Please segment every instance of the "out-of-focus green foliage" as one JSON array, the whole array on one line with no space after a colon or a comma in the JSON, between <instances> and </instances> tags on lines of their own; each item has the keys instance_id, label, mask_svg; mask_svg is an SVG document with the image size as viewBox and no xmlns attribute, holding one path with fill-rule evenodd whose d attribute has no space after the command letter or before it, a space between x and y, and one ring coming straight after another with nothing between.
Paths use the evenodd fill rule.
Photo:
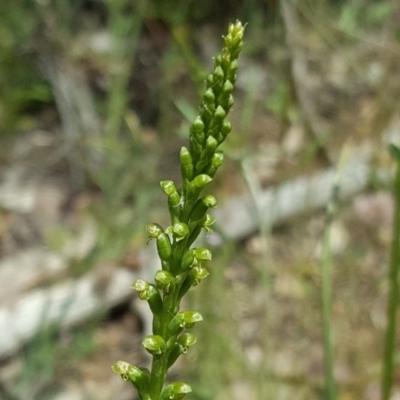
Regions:
<instances>
[{"instance_id":1,"label":"out-of-focus green foliage","mask_svg":"<svg viewBox=\"0 0 400 400\"><path fill-rule=\"evenodd\" d=\"M24 127L25 120L22 115L27 111L33 110L42 104L51 101L51 91L49 86L44 80L39 70L36 56L32 47L32 37L37 20L32 2L23 0L17 0L12 2L4 1L0 7L0 132Z\"/></svg>"}]
</instances>

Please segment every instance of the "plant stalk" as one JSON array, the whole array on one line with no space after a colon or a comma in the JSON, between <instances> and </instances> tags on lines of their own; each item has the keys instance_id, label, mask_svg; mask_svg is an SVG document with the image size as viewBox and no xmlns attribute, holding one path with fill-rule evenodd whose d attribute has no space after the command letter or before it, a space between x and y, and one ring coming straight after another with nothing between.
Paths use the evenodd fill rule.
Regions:
<instances>
[{"instance_id":1,"label":"plant stalk","mask_svg":"<svg viewBox=\"0 0 400 400\"><path fill-rule=\"evenodd\" d=\"M400 264L400 159L397 159L396 175L395 179L394 190L395 209L393 231L393 235L391 251L391 261L389 273L390 290L387 308L387 327L385 336L382 377L382 400L389 400L393 383L394 361L394 357L396 336L396 319L399 297L399 289L398 280Z\"/></svg>"}]
</instances>

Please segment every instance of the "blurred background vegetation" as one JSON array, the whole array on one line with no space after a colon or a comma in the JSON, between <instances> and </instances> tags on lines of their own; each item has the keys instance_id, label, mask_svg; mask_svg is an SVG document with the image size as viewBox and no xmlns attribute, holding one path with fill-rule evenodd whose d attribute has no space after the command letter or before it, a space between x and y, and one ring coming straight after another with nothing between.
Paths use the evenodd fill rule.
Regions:
<instances>
[{"instance_id":1,"label":"blurred background vegetation","mask_svg":"<svg viewBox=\"0 0 400 400\"><path fill-rule=\"evenodd\" d=\"M378 400L388 266L392 204L386 172L393 166L385 143L400 138L398 107L400 96L400 2L393 0L230 0L177 1L167 0L17 0L0 3L0 256L8 260L33 247L63 255L68 269L54 279L30 283L31 288L49 286L69 277L77 279L92 271L122 267L135 272L140 268L139 253L146 243L144 224L154 221L167 225L166 202L158 187L159 179L179 179L179 149L185 143L206 75L221 44L220 38L229 22L238 19L248 23L232 119L234 130L225 146L227 160L213 189L222 204L234 196L251 196L254 176L262 190L335 166L344 145L370 159L370 178L360 194L339 203L332 229L333 279L333 343L339 399ZM197 328L198 346L175 371L193 386L195 400L254 399L325 399L320 298L321 281L321 239L325 224L324 208L298 214L273 226L261 226L237 241L221 237L215 245L214 269L209 281L194 291L190 301L204 315L205 323ZM0 397L7 400L46 399L134 399L133 391L115 382L109 366L119 358L145 363L140 344L144 322L128 300L70 329L45 326L21 350L2 359L0 367ZM394 391L400 396L400 373L396 373ZM24 208L24 196L33 196L32 207ZM18 274L24 276L24 265L18 265Z\"/></svg>"}]
</instances>

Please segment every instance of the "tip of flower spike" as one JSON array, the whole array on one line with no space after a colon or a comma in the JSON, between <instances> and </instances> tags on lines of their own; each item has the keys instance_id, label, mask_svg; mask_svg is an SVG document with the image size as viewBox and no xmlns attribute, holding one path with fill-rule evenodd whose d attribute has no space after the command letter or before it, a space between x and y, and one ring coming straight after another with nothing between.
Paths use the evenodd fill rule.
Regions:
<instances>
[{"instance_id":1,"label":"tip of flower spike","mask_svg":"<svg viewBox=\"0 0 400 400\"><path fill-rule=\"evenodd\" d=\"M229 25L228 30L229 33L236 36L240 36L241 34L241 38L243 37L244 29L245 29L245 25L244 25L240 22L242 21L236 20L236 22Z\"/></svg>"}]
</instances>

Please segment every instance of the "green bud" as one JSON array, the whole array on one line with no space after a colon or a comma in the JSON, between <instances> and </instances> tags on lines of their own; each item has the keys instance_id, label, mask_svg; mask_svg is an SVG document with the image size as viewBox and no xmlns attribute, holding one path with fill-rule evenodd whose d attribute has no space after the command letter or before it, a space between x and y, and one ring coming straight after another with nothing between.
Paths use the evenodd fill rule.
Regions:
<instances>
[{"instance_id":1,"label":"green bud","mask_svg":"<svg viewBox=\"0 0 400 400\"><path fill-rule=\"evenodd\" d=\"M206 84L207 88L209 88L213 86L214 80L213 74L209 74L206 79Z\"/></svg>"},{"instance_id":2,"label":"green bud","mask_svg":"<svg viewBox=\"0 0 400 400\"><path fill-rule=\"evenodd\" d=\"M216 167L214 168L218 168L222 165L224 158L224 154L221 152L217 152L213 154L211 161L211 166Z\"/></svg>"},{"instance_id":3,"label":"green bud","mask_svg":"<svg viewBox=\"0 0 400 400\"><path fill-rule=\"evenodd\" d=\"M199 161L196 165L196 172L199 173L209 164L210 159L214 153L218 145L218 141L212 136L208 136L206 141L205 146L200 156Z\"/></svg>"},{"instance_id":4,"label":"green bud","mask_svg":"<svg viewBox=\"0 0 400 400\"><path fill-rule=\"evenodd\" d=\"M196 176L192 182L190 183L195 187L199 189L203 189L206 185L212 181L212 178L211 178L205 174L201 174L197 176Z\"/></svg>"},{"instance_id":5,"label":"green bud","mask_svg":"<svg viewBox=\"0 0 400 400\"><path fill-rule=\"evenodd\" d=\"M221 106L218 106L214 114L214 118L218 121L222 121L226 116L226 112L224 110Z\"/></svg>"},{"instance_id":6,"label":"green bud","mask_svg":"<svg viewBox=\"0 0 400 400\"><path fill-rule=\"evenodd\" d=\"M202 316L199 312L195 311L184 311L183 314L183 320L181 323L181 327L185 328L185 329L193 327L195 323L203 321L203 317Z\"/></svg>"},{"instance_id":7,"label":"green bud","mask_svg":"<svg viewBox=\"0 0 400 400\"><path fill-rule=\"evenodd\" d=\"M228 80L226 80L223 86L223 90L222 88L223 93L227 94L231 94L233 90L233 88L234 88L232 83Z\"/></svg>"},{"instance_id":8,"label":"green bud","mask_svg":"<svg viewBox=\"0 0 400 400\"><path fill-rule=\"evenodd\" d=\"M210 87L209 90L208 88L203 96L204 101L208 108L214 108L215 100L215 96L212 89ZM204 129L204 124L203 126L203 131Z\"/></svg>"},{"instance_id":9,"label":"green bud","mask_svg":"<svg viewBox=\"0 0 400 400\"><path fill-rule=\"evenodd\" d=\"M119 374L124 381L130 381L136 388L140 392L147 391L150 379L150 373L147 369L143 368L139 368L135 366L133 366L126 362L122 361L118 361L112 365L112 369L115 373Z\"/></svg>"},{"instance_id":10,"label":"green bud","mask_svg":"<svg viewBox=\"0 0 400 400\"><path fill-rule=\"evenodd\" d=\"M178 192L175 192L168 197L168 208L171 216L171 220L173 224L178 223L183 209L183 202L181 197Z\"/></svg>"},{"instance_id":11,"label":"green bud","mask_svg":"<svg viewBox=\"0 0 400 400\"><path fill-rule=\"evenodd\" d=\"M181 197L178 192L175 192L168 196L168 205L172 207L178 207L182 204L182 200Z\"/></svg>"},{"instance_id":12,"label":"green bud","mask_svg":"<svg viewBox=\"0 0 400 400\"><path fill-rule=\"evenodd\" d=\"M209 208L216 208L218 203L217 199L212 195L205 195L201 200L204 205Z\"/></svg>"},{"instance_id":13,"label":"green bud","mask_svg":"<svg viewBox=\"0 0 400 400\"><path fill-rule=\"evenodd\" d=\"M163 231L162 227L159 224L154 223L146 225L146 230L149 235L149 240L154 239L156 239Z\"/></svg>"},{"instance_id":14,"label":"green bud","mask_svg":"<svg viewBox=\"0 0 400 400\"><path fill-rule=\"evenodd\" d=\"M214 83L217 84L217 82L222 82L224 78L224 74L223 69L219 66L217 66L213 72L214 79Z\"/></svg>"},{"instance_id":15,"label":"green bud","mask_svg":"<svg viewBox=\"0 0 400 400\"><path fill-rule=\"evenodd\" d=\"M182 147L180 153L181 169L182 177L188 181L192 180L193 176L193 162L190 153L186 147Z\"/></svg>"},{"instance_id":16,"label":"green bud","mask_svg":"<svg viewBox=\"0 0 400 400\"><path fill-rule=\"evenodd\" d=\"M201 226L206 230L208 235L212 233L212 231L211 226L215 223L215 219L212 215L208 214L206 214L203 219L201 223Z\"/></svg>"},{"instance_id":17,"label":"green bud","mask_svg":"<svg viewBox=\"0 0 400 400\"><path fill-rule=\"evenodd\" d=\"M135 366L130 365L128 368L127 374L129 381L133 383L133 384L139 392L139 393L146 392L148 391L150 380L150 372L148 369L144 368L139 368Z\"/></svg>"},{"instance_id":18,"label":"green bud","mask_svg":"<svg viewBox=\"0 0 400 400\"><path fill-rule=\"evenodd\" d=\"M193 327L195 323L202 321L203 319L202 315L196 311L182 311L177 313L175 317L170 321L168 328L172 335L178 332L183 329L187 329Z\"/></svg>"},{"instance_id":19,"label":"green bud","mask_svg":"<svg viewBox=\"0 0 400 400\"><path fill-rule=\"evenodd\" d=\"M193 123L191 127L191 136L198 144L202 145L204 141L205 136L204 131L204 123L200 116L197 116Z\"/></svg>"},{"instance_id":20,"label":"green bud","mask_svg":"<svg viewBox=\"0 0 400 400\"><path fill-rule=\"evenodd\" d=\"M160 313L163 309L163 305L161 297L157 289L154 285L150 284L146 281L139 279L134 282L131 287L137 291L140 299L148 301L151 310L155 315Z\"/></svg>"},{"instance_id":21,"label":"green bud","mask_svg":"<svg viewBox=\"0 0 400 400\"><path fill-rule=\"evenodd\" d=\"M157 238L157 248L159 256L162 261L169 261L170 258L172 254L172 249L170 240L168 235L164 233L161 233Z\"/></svg>"},{"instance_id":22,"label":"green bud","mask_svg":"<svg viewBox=\"0 0 400 400\"><path fill-rule=\"evenodd\" d=\"M184 223L178 222L180 223L175 223L173 226L173 231L176 236L180 239L182 239L188 235L189 231L189 230L188 226Z\"/></svg>"},{"instance_id":23,"label":"green bud","mask_svg":"<svg viewBox=\"0 0 400 400\"><path fill-rule=\"evenodd\" d=\"M229 67L228 66L227 79L230 81L234 84L236 81L236 73L238 68L238 64L237 60L233 60L232 62L231 60Z\"/></svg>"},{"instance_id":24,"label":"green bud","mask_svg":"<svg viewBox=\"0 0 400 400\"><path fill-rule=\"evenodd\" d=\"M215 57L214 61L216 62L214 64L216 69L217 66L221 66L222 62L222 56L220 53L219 55Z\"/></svg>"},{"instance_id":25,"label":"green bud","mask_svg":"<svg viewBox=\"0 0 400 400\"><path fill-rule=\"evenodd\" d=\"M233 85L228 79L224 84L224 85L218 99L218 103L225 109L226 113L227 113L232 106L233 104L233 98L232 93L233 89Z\"/></svg>"},{"instance_id":26,"label":"green bud","mask_svg":"<svg viewBox=\"0 0 400 400\"><path fill-rule=\"evenodd\" d=\"M209 208L215 208L217 205L217 199L212 195L206 195L197 201L193 208L191 213L189 217L190 222L193 223L200 221L204 216L208 209Z\"/></svg>"},{"instance_id":27,"label":"green bud","mask_svg":"<svg viewBox=\"0 0 400 400\"><path fill-rule=\"evenodd\" d=\"M218 143L216 139L214 137L210 136L206 139L206 141L205 148L201 156L202 159L202 157L204 158L207 156L211 156L215 151L218 145Z\"/></svg>"},{"instance_id":28,"label":"green bud","mask_svg":"<svg viewBox=\"0 0 400 400\"><path fill-rule=\"evenodd\" d=\"M138 291L139 294L143 292L147 291L150 285L149 282L146 281L141 279L137 279L139 280L134 281L131 287L137 291Z\"/></svg>"},{"instance_id":29,"label":"green bud","mask_svg":"<svg viewBox=\"0 0 400 400\"><path fill-rule=\"evenodd\" d=\"M182 351L183 355L184 354L187 352L188 348L192 346L197 342L197 337L192 334L187 332L182 334L181 334L178 339L178 342L181 347Z\"/></svg>"},{"instance_id":30,"label":"green bud","mask_svg":"<svg viewBox=\"0 0 400 400\"><path fill-rule=\"evenodd\" d=\"M156 335L148 335L143 339L142 343L145 348L150 354L157 355L162 354L165 348L165 342L162 336Z\"/></svg>"},{"instance_id":31,"label":"green bud","mask_svg":"<svg viewBox=\"0 0 400 400\"><path fill-rule=\"evenodd\" d=\"M176 186L175 185L173 181L169 180L165 180L160 182L160 185L164 193L169 196L176 192L177 192Z\"/></svg>"},{"instance_id":32,"label":"green bud","mask_svg":"<svg viewBox=\"0 0 400 400\"><path fill-rule=\"evenodd\" d=\"M234 103L234 99L232 94L230 94L226 103L225 108L226 112L228 112L233 105Z\"/></svg>"},{"instance_id":33,"label":"green bud","mask_svg":"<svg viewBox=\"0 0 400 400\"><path fill-rule=\"evenodd\" d=\"M158 270L155 275L155 280L157 287L167 293L169 292L170 286L173 280L174 279L172 274L168 271L164 270Z\"/></svg>"},{"instance_id":34,"label":"green bud","mask_svg":"<svg viewBox=\"0 0 400 400\"><path fill-rule=\"evenodd\" d=\"M207 269L201 266L196 266L192 268L192 274L194 278L194 286L198 284L207 277L209 276L209 273Z\"/></svg>"},{"instance_id":35,"label":"green bud","mask_svg":"<svg viewBox=\"0 0 400 400\"><path fill-rule=\"evenodd\" d=\"M191 386L187 384L182 382L176 382L168 385L165 388L162 392L160 398L160 400L180 400L187 394L192 392Z\"/></svg>"},{"instance_id":36,"label":"green bud","mask_svg":"<svg viewBox=\"0 0 400 400\"><path fill-rule=\"evenodd\" d=\"M221 127L221 132L225 138L230 132L231 132L232 128L231 124L228 120L224 121Z\"/></svg>"},{"instance_id":37,"label":"green bud","mask_svg":"<svg viewBox=\"0 0 400 400\"><path fill-rule=\"evenodd\" d=\"M197 116L192 124L191 129L191 130L193 133L194 134L199 134L203 132L204 130L204 124L200 116Z\"/></svg>"},{"instance_id":38,"label":"green bud","mask_svg":"<svg viewBox=\"0 0 400 400\"><path fill-rule=\"evenodd\" d=\"M224 36L225 45L228 49L236 55L241 49L243 44L242 39L243 41L244 28L241 23L238 21L234 24L230 24L228 28L228 34L225 38Z\"/></svg>"},{"instance_id":39,"label":"green bud","mask_svg":"<svg viewBox=\"0 0 400 400\"><path fill-rule=\"evenodd\" d=\"M199 175L198 175L189 183L187 191L187 199L193 201L198 197L201 192L201 191L206 185L212 181L212 178L205 174L201 174Z\"/></svg>"},{"instance_id":40,"label":"green bud","mask_svg":"<svg viewBox=\"0 0 400 400\"><path fill-rule=\"evenodd\" d=\"M127 376L126 377L126 379L124 379L123 375L124 376L127 374L130 364L124 361L118 361L112 365L111 368L113 371L114 372L122 376L125 381L126 380L128 380Z\"/></svg>"},{"instance_id":41,"label":"green bud","mask_svg":"<svg viewBox=\"0 0 400 400\"><path fill-rule=\"evenodd\" d=\"M191 266L195 260L195 249L191 249L187 252L186 252L182 258L181 265L181 269L184 270L188 269Z\"/></svg>"},{"instance_id":42,"label":"green bud","mask_svg":"<svg viewBox=\"0 0 400 400\"><path fill-rule=\"evenodd\" d=\"M220 166L222 165L224 157L224 155L223 153L219 151L220 152L215 152L212 157L210 163L210 165L206 168L205 173L211 177L213 177L217 171Z\"/></svg>"},{"instance_id":43,"label":"green bud","mask_svg":"<svg viewBox=\"0 0 400 400\"><path fill-rule=\"evenodd\" d=\"M206 248L196 248L195 251L195 258L200 261L211 261L212 259L212 255L211 251Z\"/></svg>"}]
</instances>

